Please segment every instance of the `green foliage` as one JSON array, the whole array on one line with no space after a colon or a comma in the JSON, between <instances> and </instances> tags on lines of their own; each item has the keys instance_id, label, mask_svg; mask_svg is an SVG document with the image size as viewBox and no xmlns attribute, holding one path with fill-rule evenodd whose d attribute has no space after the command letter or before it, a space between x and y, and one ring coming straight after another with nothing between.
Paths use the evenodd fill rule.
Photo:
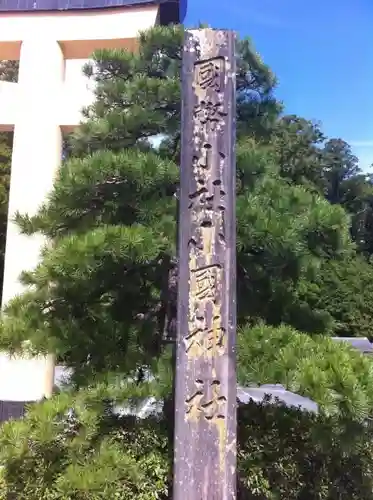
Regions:
<instances>
[{"instance_id":1,"label":"green foliage","mask_svg":"<svg viewBox=\"0 0 373 500\"><path fill-rule=\"evenodd\" d=\"M110 406L136 404L151 394L159 399L169 397L171 382L171 355L162 342L170 303L169 274L175 262L176 211L180 156L180 79L182 27L156 27L140 35L139 52L99 51L84 71L96 83L95 102L85 110L85 122L70 138L67 158L59 172L52 192L35 217L17 214L16 221L26 235L41 233L49 238L38 267L22 274L22 281L31 288L8 304L0 324L0 348L12 351L52 352L73 370L73 383L52 400L34 406L23 421L7 423L0 434L0 452L3 462L3 497L12 492L17 499L82 500L115 499L166 500L168 494L171 421L166 419L142 421L114 417ZM281 117L282 105L274 97L276 78L255 52L249 39L237 42L237 261L239 339L238 362L239 380L244 383L280 382L291 390L309 396L321 406L317 418L294 410L253 404L239 413L239 445L240 499L372 500L370 429L364 424L371 413L373 395L371 360L321 335L335 333L367 335L372 317L370 305L371 264L358 258L351 234L356 240L360 234L351 227L347 209L355 222L364 207L364 247L366 251L370 192L345 144L325 140L318 126L295 116ZM155 377L151 382L144 379L147 371ZM160 138L158 147L151 139ZM2 156L10 154L4 146Z\"/></svg>"},{"instance_id":2,"label":"green foliage","mask_svg":"<svg viewBox=\"0 0 373 500\"><path fill-rule=\"evenodd\" d=\"M61 239L52 251L47 251L41 265L32 273L24 273L23 282L37 287L37 292L22 296L12 302L7 309L8 314L3 321L3 343L20 348L34 326L32 341L33 348L40 351L53 350L67 359L77 378L95 376L113 370L121 370L125 373L129 373L141 364L149 363L150 357L159 355L161 332L155 337L157 315L145 317L146 313L157 307L159 300L156 287L161 278L157 266L158 260L169 245L165 237L139 225L129 226L103 226L83 235L71 235ZM67 263L61 267L61 261Z\"/></svg>"},{"instance_id":3,"label":"green foliage","mask_svg":"<svg viewBox=\"0 0 373 500\"><path fill-rule=\"evenodd\" d=\"M171 159L163 159L153 151L145 153L136 149L123 150L116 153L103 149L83 158L73 157L63 165L55 182L53 190L45 204L41 208L39 214L31 219L26 216L17 215L16 219L25 234L32 234L37 231L42 231L47 237L56 238L72 232L82 234L102 225L112 225L129 226L139 224L149 227L156 232L164 233L171 238L176 230L174 225L176 206L174 195L178 180L178 168Z\"/></svg>"},{"instance_id":4,"label":"green foliage","mask_svg":"<svg viewBox=\"0 0 373 500\"><path fill-rule=\"evenodd\" d=\"M353 209L349 181L355 178L360 172L358 164L358 158L352 154L350 146L344 141L340 139L333 139L326 142L323 149L324 172L327 189L326 197L333 204L338 203L346 205Z\"/></svg>"},{"instance_id":5,"label":"green foliage","mask_svg":"<svg viewBox=\"0 0 373 500\"><path fill-rule=\"evenodd\" d=\"M353 248L349 234L349 220L341 207L331 205L314 191L309 191L303 186L289 183L279 172L279 167L274 163L271 150L251 139L240 142L237 153L238 181L237 201L238 259L238 304L240 323L261 319L275 325L285 322L299 329L310 332L324 332L332 328L332 317L321 302L316 305L312 302L308 303L304 296L304 288L313 286L322 263L332 258L343 259L353 254Z\"/></svg>"},{"instance_id":6,"label":"green foliage","mask_svg":"<svg viewBox=\"0 0 373 500\"><path fill-rule=\"evenodd\" d=\"M46 248L42 262L35 271L24 273L22 282L33 286L33 290L9 304L1 326L0 346L5 349L20 350L25 340L30 340L34 350L52 350L70 366L81 383L107 371L130 373L138 366L153 366L154 360L162 354L161 340L164 332L164 281L175 253L176 202L180 125L180 51L181 29L157 27L141 36L138 55L118 51L97 53L94 65L87 68L97 84L96 101L86 112L87 120L72 138L68 159L60 170L51 195L34 218L18 215L16 219L22 231L29 235L40 231L54 241ZM272 148L252 137L242 137L238 149L238 257L239 317L241 323L261 318L274 325L286 321L296 327L319 332L329 328L330 317L321 310L308 308L299 299L299 287L317 271L323 259L352 253L347 217L340 207L332 206L316 194L283 178ZM256 135L263 125L263 117L274 126L274 77L250 49L248 40L238 43L238 120L247 134ZM162 134L164 138L158 151L147 139L155 134ZM261 108L260 114L253 113L259 104ZM244 79L249 67L253 71Z\"/></svg>"},{"instance_id":7,"label":"green foliage","mask_svg":"<svg viewBox=\"0 0 373 500\"><path fill-rule=\"evenodd\" d=\"M249 38L245 38L237 43L237 53L239 56L237 60L237 73L236 77L237 85L237 133L238 137L245 137L250 136L260 139L268 139L276 126L277 119L283 108L282 104L275 98L274 93L277 84L275 75L271 70L262 60L260 56L255 50L253 43Z\"/></svg>"},{"instance_id":8,"label":"green foliage","mask_svg":"<svg viewBox=\"0 0 373 500\"><path fill-rule=\"evenodd\" d=\"M165 452L167 440L161 423L156 421L137 422L132 418L119 418L110 413L100 391L87 389L72 396L66 393L56 397L52 401L48 401L30 408L27 420L6 423L3 427L0 439L1 445L0 460L6 464L2 471L3 486L0 490L0 498L9 498L5 495L13 494L19 500L98 500L111 498L121 500L161 500L167 489L169 466Z\"/></svg>"},{"instance_id":9,"label":"green foliage","mask_svg":"<svg viewBox=\"0 0 373 500\"><path fill-rule=\"evenodd\" d=\"M351 256L351 257L337 260L333 259L323 262L315 279L312 283L306 283L301 293L301 298L313 310L322 310L329 315L332 322L331 329L333 335L344 337L363 337L372 338L373 292L373 265L361 257Z\"/></svg>"},{"instance_id":10,"label":"green foliage","mask_svg":"<svg viewBox=\"0 0 373 500\"><path fill-rule=\"evenodd\" d=\"M239 411L239 419L238 436L239 500L371 500L373 496L372 472L373 460L371 441L371 429L365 425L324 416L317 416L294 409L271 405L251 403Z\"/></svg>"},{"instance_id":11,"label":"green foliage","mask_svg":"<svg viewBox=\"0 0 373 500\"><path fill-rule=\"evenodd\" d=\"M339 415L361 421L370 417L373 404L373 374L371 360L363 356L347 344L340 344L327 337L321 336L312 337L296 331L285 325L275 328L260 324L250 329L244 329L239 332L238 339L238 380L243 385L280 383L292 392L306 396L319 404L321 413L328 415Z\"/></svg>"},{"instance_id":12,"label":"green foliage","mask_svg":"<svg viewBox=\"0 0 373 500\"><path fill-rule=\"evenodd\" d=\"M104 149L82 159L72 157L61 170L50 198L36 217L18 216L18 221L23 231L29 234L38 230L55 239L53 249L47 248L43 261L35 271L23 275L23 282L35 286L35 291L13 301L7 309L8 317L2 322L1 347L13 350L20 348L24 340L30 340L36 349L52 348L77 370L86 370L88 357L91 373L128 366L127 357L118 360L119 353L131 353L131 370L140 359L144 363L158 353L163 330L158 315L167 255L174 255L176 202L174 195L178 179L177 165L153 152L136 151L112 153ZM268 150L251 139L240 142L237 154L239 187L237 200L238 256L239 317L241 323L261 318L274 325L284 322L311 332L322 332L331 327L332 321L322 304L311 308L301 295L306 282L314 277L324 258L350 256L352 249L348 229L348 220L340 207L330 205L318 195L301 186L291 185L280 177ZM127 253L127 249L136 249L136 253ZM155 348L149 347L150 338ZM87 330L88 336L79 335ZM66 316L71 319L66 326Z\"/></svg>"},{"instance_id":13,"label":"green foliage","mask_svg":"<svg viewBox=\"0 0 373 500\"><path fill-rule=\"evenodd\" d=\"M322 151L320 148L324 140L324 136L318 124L306 120L295 115L282 116L277 122L276 126L270 138L270 147L274 150L276 164L279 165L281 176L292 183L306 186L312 190L316 190L322 193L324 185L323 175Z\"/></svg>"},{"instance_id":14,"label":"green foliage","mask_svg":"<svg viewBox=\"0 0 373 500\"><path fill-rule=\"evenodd\" d=\"M19 500L98 500L111 498L121 500L171 500L169 493L170 467L166 428L162 420L151 418L139 421L131 417L116 417L109 411L99 391L86 390L72 396L65 394L31 408L27 419L22 422L10 422L4 425L0 438L0 458L5 467L1 470L0 498L11 498L10 493ZM238 500L279 500L285 498L289 500L369 500L373 499L372 488L373 457L370 444L371 430L366 426L329 417L309 414L275 405L268 405L266 401L259 405L252 403L239 410L238 445Z\"/></svg>"}]
</instances>

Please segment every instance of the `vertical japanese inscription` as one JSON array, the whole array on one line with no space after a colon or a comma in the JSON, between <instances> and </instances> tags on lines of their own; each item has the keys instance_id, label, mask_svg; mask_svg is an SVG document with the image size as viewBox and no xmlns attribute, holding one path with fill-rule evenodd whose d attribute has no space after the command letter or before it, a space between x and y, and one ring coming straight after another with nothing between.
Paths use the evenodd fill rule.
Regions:
<instances>
[{"instance_id":1,"label":"vertical japanese inscription","mask_svg":"<svg viewBox=\"0 0 373 500\"><path fill-rule=\"evenodd\" d=\"M223 94L225 82L225 59L221 56L195 62L193 70L194 76L193 84L195 99L193 110L193 137L192 184L189 194L190 203L189 207L192 231L189 243L189 315L188 332L185 340L187 357L218 356L225 354L225 337L226 333L221 323L221 308L222 302L221 287L224 270L224 262L217 246L225 247L224 221L225 199L226 194L222 176L225 165L225 153L219 149L218 133L225 125L224 118L227 114L224 110Z\"/></svg>"},{"instance_id":2,"label":"vertical japanese inscription","mask_svg":"<svg viewBox=\"0 0 373 500\"><path fill-rule=\"evenodd\" d=\"M183 60L182 147L179 232L179 253L178 333L176 379L175 463L174 500L211 500L232 500L236 498L235 487L236 382L234 349L235 343L235 161L234 153L235 133L235 75L234 36L231 32L207 30L186 31ZM199 453L206 457L202 460Z\"/></svg>"}]
</instances>

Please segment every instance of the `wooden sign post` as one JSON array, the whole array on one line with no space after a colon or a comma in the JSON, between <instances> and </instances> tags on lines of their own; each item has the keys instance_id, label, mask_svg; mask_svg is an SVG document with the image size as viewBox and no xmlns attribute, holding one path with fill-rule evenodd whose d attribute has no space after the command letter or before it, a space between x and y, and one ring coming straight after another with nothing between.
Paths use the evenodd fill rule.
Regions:
<instances>
[{"instance_id":1,"label":"wooden sign post","mask_svg":"<svg viewBox=\"0 0 373 500\"><path fill-rule=\"evenodd\" d=\"M207 29L186 31L184 40L182 83L182 148L179 225L179 272L175 423L174 500L234 500L236 496L236 380L235 357L236 309L235 148L235 37L232 32Z\"/></svg>"}]
</instances>

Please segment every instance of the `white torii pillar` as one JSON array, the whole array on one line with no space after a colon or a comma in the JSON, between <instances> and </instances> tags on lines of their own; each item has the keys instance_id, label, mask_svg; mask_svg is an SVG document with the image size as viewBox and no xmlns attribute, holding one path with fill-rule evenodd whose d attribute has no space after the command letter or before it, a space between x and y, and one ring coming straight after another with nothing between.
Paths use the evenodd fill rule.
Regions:
<instances>
[{"instance_id":1,"label":"white torii pillar","mask_svg":"<svg viewBox=\"0 0 373 500\"><path fill-rule=\"evenodd\" d=\"M78 125L81 118L81 108L92 100L92 95L81 72L82 62L97 48L122 47L134 50L138 32L157 24L159 5L142 6L89 11L34 13L0 13L0 59L20 59L19 83L0 82L0 130L14 130L14 135L3 287L3 306L23 290L18 278L23 270L31 270L37 265L44 240L41 236L22 236L13 221L15 211L34 215L52 188L55 175L61 163L62 132ZM0 401L34 401L51 395L53 389L54 365L52 358L24 359L10 359L6 353L0 356ZM78 60L74 67L72 59Z\"/></svg>"}]
</instances>

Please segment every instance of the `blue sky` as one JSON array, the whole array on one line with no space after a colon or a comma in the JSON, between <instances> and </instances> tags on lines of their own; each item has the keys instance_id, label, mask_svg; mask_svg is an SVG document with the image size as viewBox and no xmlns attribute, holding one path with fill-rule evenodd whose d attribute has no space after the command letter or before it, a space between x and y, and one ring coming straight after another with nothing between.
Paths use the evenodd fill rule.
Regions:
<instances>
[{"instance_id":1,"label":"blue sky","mask_svg":"<svg viewBox=\"0 0 373 500\"><path fill-rule=\"evenodd\" d=\"M277 75L279 84L277 94L286 104L286 112L321 121L324 133L330 137L340 137L350 143L365 170L373 161L373 0L188 0L188 9L185 24L193 27L199 22L209 23L212 27L234 29L242 36L248 35L253 39L256 49Z\"/></svg>"}]
</instances>

